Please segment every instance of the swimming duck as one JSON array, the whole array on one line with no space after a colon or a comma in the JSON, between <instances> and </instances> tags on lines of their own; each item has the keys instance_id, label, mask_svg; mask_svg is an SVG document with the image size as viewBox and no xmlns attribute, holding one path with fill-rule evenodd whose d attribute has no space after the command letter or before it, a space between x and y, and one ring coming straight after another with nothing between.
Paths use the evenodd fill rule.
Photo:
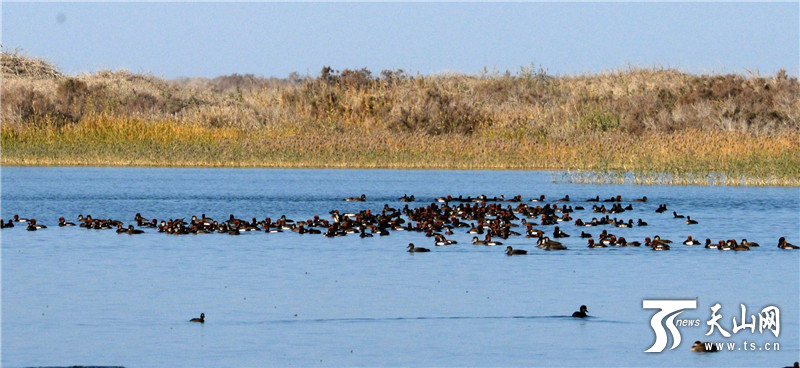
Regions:
<instances>
[{"instance_id":1,"label":"swimming duck","mask_svg":"<svg viewBox=\"0 0 800 368\"><path fill-rule=\"evenodd\" d=\"M599 195L594 198L587 199L586 202L599 202Z\"/></svg>"},{"instance_id":2,"label":"swimming duck","mask_svg":"<svg viewBox=\"0 0 800 368\"><path fill-rule=\"evenodd\" d=\"M278 233L283 232L283 230L275 225L267 223L267 224L264 225L264 232L269 233Z\"/></svg>"},{"instance_id":3,"label":"swimming duck","mask_svg":"<svg viewBox=\"0 0 800 368\"><path fill-rule=\"evenodd\" d=\"M430 252L430 250L426 248L418 247L414 247L416 246L412 243L409 243L408 247L408 252L416 253L417 252Z\"/></svg>"},{"instance_id":4,"label":"swimming duck","mask_svg":"<svg viewBox=\"0 0 800 368\"><path fill-rule=\"evenodd\" d=\"M629 242L628 243L624 237L619 237L621 238L617 239L616 244L618 246L632 246L636 247L641 246L641 243L637 241Z\"/></svg>"},{"instance_id":5,"label":"swimming duck","mask_svg":"<svg viewBox=\"0 0 800 368\"><path fill-rule=\"evenodd\" d=\"M129 232L128 231L127 229L123 228L121 224L118 224L117 226L116 233L120 234L125 233Z\"/></svg>"},{"instance_id":6,"label":"swimming duck","mask_svg":"<svg viewBox=\"0 0 800 368\"><path fill-rule=\"evenodd\" d=\"M60 216L58 226L62 227L67 226L75 226L75 223L70 222L66 222L65 218Z\"/></svg>"},{"instance_id":7,"label":"swimming duck","mask_svg":"<svg viewBox=\"0 0 800 368\"><path fill-rule=\"evenodd\" d=\"M562 198L557 200L557 202L569 202L570 200L569 195L566 195L566 196Z\"/></svg>"},{"instance_id":8,"label":"swimming duck","mask_svg":"<svg viewBox=\"0 0 800 368\"><path fill-rule=\"evenodd\" d=\"M738 244L734 241L736 240L729 240L728 243L731 248L735 251L748 251L751 249L747 246L742 244Z\"/></svg>"},{"instance_id":9,"label":"swimming duck","mask_svg":"<svg viewBox=\"0 0 800 368\"><path fill-rule=\"evenodd\" d=\"M521 195L519 194L510 199L506 200L506 202L521 202Z\"/></svg>"},{"instance_id":10,"label":"swimming duck","mask_svg":"<svg viewBox=\"0 0 800 368\"><path fill-rule=\"evenodd\" d=\"M47 226L39 224L38 225L36 219L31 218L28 222L27 230L31 231L35 231L35 230L47 228Z\"/></svg>"},{"instance_id":11,"label":"swimming duck","mask_svg":"<svg viewBox=\"0 0 800 368\"><path fill-rule=\"evenodd\" d=\"M349 197L344 199L344 201L356 201L363 202L367 199L366 198L365 194L363 194L359 197Z\"/></svg>"},{"instance_id":12,"label":"swimming duck","mask_svg":"<svg viewBox=\"0 0 800 368\"><path fill-rule=\"evenodd\" d=\"M657 236L652 240L648 237L645 238L645 245L650 247L654 250L669 250L669 246L666 242L662 241Z\"/></svg>"},{"instance_id":13,"label":"swimming duck","mask_svg":"<svg viewBox=\"0 0 800 368\"><path fill-rule=\"evenodd\" d=\"M204 317L205 319L204 313L201 313L200 318L193 318L188 321L191 322L204 323Z\"/></svg>"},{"instance_id":14,"label":"swimming duck","mask_svg":"<svg viewBox=\"0 0 800 368\"><path fill-rule=\"evenodd\" d=\"M636 199L633 201L638 202L647 202L647 196L643 196L643 197L639 199Z\"/></svg>"},{"instance_id":15,"label":"swimming duck","mask_svg":"<svg viewBox=\"0 0 800 368\"><path fill-rule=\"evenodd\" d=\"M667 211L667 206L664 204L660 204L658 208L654 211L657 213L662 213L666 211Z\"/></svg>"},{"instance_id":16,"label":"swimming duck","mask_svg":"<svg viewBox=\"0 0 800 368\"><path fill-rule=\"evenodd\" d=\"M592 238L591 234L589 233L583 232L582 230L581 234L581 238Z\"/></svg>"},{"instance_id":17,"label":"swimming duck","mask_svg":"<svg viewBox=\"0 0 800 368\"><path fill-rule=\"evenodd\" d=\"M134 229L134 227L133 225L129 225L128 230L127 228L127 233L130 234L141 234L145 232L142 230Z\"/></svg>"},{"instance_id":18,"label":"swimming duck","mask_svg":"<svg viewBox=\"0 0 800 368\"><path fill-rule=\"evenodd\" d=\"M717 248L718 245L717 244L713 244L709 237L705 241L705 248Z\"/></svg>"},{"instance_id":19,"label":"swimming duck","mask_svg":"<svg viewBox=\"0 0 800 368\"><path fill-rule=\"evenodd\" d=\"M741 242L741 244L749 247L757 247L761 246L757 243L755 242L748 242L746 238L743 238Z\"/></svg>"},{"instance_id":20,"label":"swimming duck","mask_svg":"<svg viewBox=\"0 0 800 368\"><path fill-rule=\"evenodd\" d=\"M14 222L27 222L30 220L25 218L20 218L16 213L13 217Z\"/></svg>"},{"instance_id":21,"label":"swimming duck","mask_svg":"<svg viewBox=\"0 0 800 368\"><path fill-rule=\"evenodd\" d=\"M544 234L544 232L540 230L531 228L528 228L526 232L526 237L531 238L539 238L543 236Z\"/></svg>"},{"instance_id":22,"label":"swimming duck","mask_svg":"<svg viewBox=\"0 0 800 368\"><path fill-rule=\"evenodd\" d=\"M700 242L694 239L693 239L691 235L689 235L685 241L683 243L684 245L691 246L696 245L700 245Z\"/></svg>"},{"instance_id":23,"label":"swimming duck","mask_svg":"<svg viewBox=\"0 0 800 368\"><path fill-rule=\"evenodd\" d=\"M486 241L484 240L479 240L477 236L473 236L472 239L472 244L475 245L486 245Z\"/></svg>"},{"instance_id":24,"label":"swimming duck","mask_svg":"<svg viewBox=\"0 0 800 368\"><path fill-rule=\"evenodd\" d=\"M677 211L673 211L673 214L674 218L683 218L686 216L682 215L679 215L675 212Z\"/></svg>"},{"instance_id":25,"label":"swimming duck","mask_svg":"<svg viewBox=\"0 0 800 368\"><path fill-rule=\"evenodd\" d=\"M483 230L482 226L477 227L473 224L467 232L469 234L483 234Z\"/></svg>"},{"instance_id":26,"label":"swimming duck","mask_svg":"<svg viewBox=\"0 0 800 368\"><path fill-rule=\"evenodd\" d=\"M694 220L691 220L690 216L687 216L685 222L687 225L698 224L698 222Z\"/></svg>"},{"instance_id":27,"label":"swimming duck","mask_svg":"<svg viewBox=\"0 0 800 368\"><path fill-rule=\"evenodd\" d=\"M655 243L651 245L652 249L652 250L657 251L669 250L670 249L669 245L662 243Z\"/></svg>"},{"instance_id":28,"label":"swimming duck","mask_svg":"<svg viewBox=\"0 0 800 368\"><path fill-rule=\"evenodd\" d=\"M572 317L579 318L583 318L587 317L588 308L584 305L581 305L580 310L573 313L572 316Z\"/></svg>"},{"instance_id":29,"label":"swimming duck","mask_svg":"<svg viewBox=\"0 0 800 368\"><path fill-rule=\"evenodd\" d=\"M654 236L653 241L656 242L666 243L667 244L672 243L672 241L667 239L661 239L659 235L655 235L657 236Z\"/></svg>"},{"instance_id":30,"label":"swimming duck","mask_svg":"<svg viewBox=\"0 0 800 368\"><path fill-rule=\"evenodd\" d=\"M544 202L545 200L545 195L543 194L538 198L533 198L529 200L532 202Z\"/></svg>"},{"instance_id":31,"label":"swimming duck","mask_svg":"<svg viewBox=\"0 0 800 368\"><path fill-rule=\"evenodd\" d=\"M554 229L554 233L553 234L554 238L559 238L568 237L571 236L567 234L560 230L560 229L557 225Z\"/></svg>"},{"instance_id":32,"label":"swimming duck","mask_svg":"<svg viewBox=\"0 0 800 368\"><path fill-rule=\"evenodd\" d=\"M142 217L140 213L136 213L134 220L135 221L141 226L142 223L146 223L151 221L147 219L143 217ZM194 219L197 217L193 216L193 220Z\"/></svg>"},{"instance_id":33,"label":"swimming duck","mask_svg":"<svg viewBox=\"0 0 800 368\"><path fill-rule=\"evenodd\" d=\"M548 251L557 250L565 250L568 248L561 243L556 241L550 241L548 238L545 242L545 244L544 249Z\"/></svg>"},{"instance_id":34,"label":"swimming duck","mask_svg":"<svg viewBox=\"0 0 800 368\"><path fill-rule=\"evenodd\" d=\"M537 242L537 246L538 248L542 248L546 250L551 249L558 249L559 247L563 247L563 244L559 242L551 240L549 237L542 237L544 238L540 238Z\"/></svg>"},{"instance_id":35,"label":"swimming duck","mask_svg":"<svg viewBox=\"0 0 800 368\"><path fill-rule=\"evenodd\" d=\"M0 222L0 228L9 228L14 227L14 225L12 219L9 219L7 223L3 223L1 219Z\"/></svg>"},{"instance_id":36,"label":"swimming duck","mask_svg":"<svg viewBox=\"0 0 800 368\"><path fill-rule=\"evenodd\" d=\"M643 219L638 219L637 226L648 226L648 223L643 221L641 220Z\"/></svg>"},{"instance_id":37,"label":"swimming duck","mask_svg":"<svg viewBox=\"0 0 800 368\"><path fill-rule=\"evenodd\" d=\"M800 249L800 246L793 245L787 242L785 238L786 237L781 237L779 240L778 248L785 249Z\"/></svg>"},{"instance_id":38,"label":"swimming duck","mask_svg":"<svg viewBox=\"0 0 800 368\"><path fill-rule=\"evenodd\" d=\"M484 241L485 241L485 245L488 246L503 245L503 243L498 241L493 241L491 237L487 235Z\"/></svg>"},{"instance_id":39,"label":"swimming duck","mask_svg":"<svg viewBox=\"0 0 800 368\"><path fill-rule=\"evenodd\" d=\"M588 248L604 248L608 247L608 246L602 243L596 243L595 244L594 239L590 239L585 242L588 244Z\"/></svg>"},{"instance_id":40,"label":"swimming duck","mask_svg":"<svg viewBox=\"0 0 800 368\"><path fill-rule=\"evenodd\" d=\"M505 253L510 256L513 255L523 255L527 254L527 251L525 250L518 249L514 249L510 246L507 246L506 251Z\"/></svg>"},{"instance_id":41,"label":"swimming duck","mask_svg":"<svg viewBox=\"0 0 800 368\"><path fill-rule=\"evenodd\" d=\"M448 240L442 235L437 235L435 238L435 245L438 246L444 246L448 245L457 244L457 241L452 240Z\"/></svg>"},{"instance_id":42,"label":"swimming duck","mask_svg":"<svg viewBox=\"0 0 800 368\"><path fill-rule=\"evenodd\" d=\"M704 343L699 341L695 341L691 348L691 351L704 353L705 352L716 352L718 351L717 347L713 344L708 342ZM711 347L707 349L707 345Z\"/></svg>"}]
</instances>

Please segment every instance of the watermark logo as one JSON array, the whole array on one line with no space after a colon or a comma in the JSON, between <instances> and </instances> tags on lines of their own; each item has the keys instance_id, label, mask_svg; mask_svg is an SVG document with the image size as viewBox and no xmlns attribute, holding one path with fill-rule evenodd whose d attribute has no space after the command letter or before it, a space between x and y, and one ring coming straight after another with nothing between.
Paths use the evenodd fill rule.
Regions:
<instances>
[{"instance_id":1,"label":"watermark logo","mask_svg":"<svg viewBox=\"0 0 800 368\"><path fill-rule=\"evenodd\" d=\"M660 309L660 311L654 314L651 320L650 324L656 334L656 339L654 343L646 352L662 352L667 345L668 338L665 329L662 325L664 318L668 317L665 322L666 328L672 334L673 343L669 350L676 348L681 343L681 336L679 331L675 324L675 318L687 309L697 309L697 300L643 300L643 309Z\"/></svg>"},{"instance_id":2,"label":"watermark logo","mask_svg":"<svg viewBox=\"0 0 800 368\"><path fill-rule=\"evenodd\" d=\"M670 333L673 341L670 350L674 349L681 344L681 334L677 327L700 327L700 319L676 319L684 310L697 308L697 300L643 300L643 309L660 309L652 316L650 324L656 336L655 343L644 352L663 352L668 342L667 329ZM766 306L757 314L748 315L746 306L740 303L740 320L735 315L732 319L732 333L736 334L744 330L749 330L752 335L758 326L758 333L763 334L764 330L768 330L777 338L780 334L780 309L773 305ZM720 312L723 306L717 303L710 307L711 315L706 323L709 329L705 335L710 337L715 331L725 338L729 338L733 335L719 322L723 318ZM730 350L736 348L736 343L723 344L703 343L707 345L712 345L717 347L714 351L722 349L726 347ZM758 348L758 350L780 350L777 341ZM756 344L745 342L743 346L736 350L755 350Z\"/></svg>"}]
</instances>

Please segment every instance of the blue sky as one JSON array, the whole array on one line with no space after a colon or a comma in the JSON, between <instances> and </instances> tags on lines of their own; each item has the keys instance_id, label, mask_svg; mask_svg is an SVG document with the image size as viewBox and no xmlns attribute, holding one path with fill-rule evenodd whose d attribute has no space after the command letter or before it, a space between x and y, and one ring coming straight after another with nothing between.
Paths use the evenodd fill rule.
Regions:
<instances>
[{"instance_id":1,"label":"blue sky","mask_svg":"<svg viewBox=\"0 0 800 368\"><path fill-rule=\"evenodd\" d=\"M19 48L26 54L47 59L68 73L122 69L169 78L188 76L213 76L236 73L283 77L292 72L315 75L327 64L337 69L367 67L375 74L384 69L402 69L425 74L447 72L479 73L483 70L517 73L522 66L539 65L555 75L606 71L631 65L671 67L696 73L745 73L746 69L766 75L783 68L796 76L800 67L800 2L722 3L562 3L558 2L536 3L212 3L205 2L151 3L39 3L2 1L2 45L7 49Z\"/></svg>"}]
</instances>

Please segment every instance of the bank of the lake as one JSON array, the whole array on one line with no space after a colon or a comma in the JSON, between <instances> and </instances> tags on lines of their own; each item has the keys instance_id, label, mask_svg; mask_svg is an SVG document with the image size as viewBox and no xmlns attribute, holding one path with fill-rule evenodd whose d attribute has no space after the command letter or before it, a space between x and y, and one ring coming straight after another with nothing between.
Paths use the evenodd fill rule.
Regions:
<instances>
[{"instance_id":1,"label":"bank of the lake","mask_svg":"<svg viewBox=\"0 0 800 368\"><path fill-rule=\"evenodd\" d=\"M542 69L523 68L517 73L472 75L409 75L400 71L383 71L375 78L368 69L336 71L325 66L317 77L264 78L251 75L232 75L209 79L162 80L151 75L104 71L76 76L63 75L54 66L38 59L3 53L3 68L0 163L5 166L145 166L190 167L502 169L571 171L568 180L583 182L618 182L625 172L637 183L800 186L800 83L782 71L773 76L696 75L669 69L630 69L590 75L552 76Z\"/></svg>"}]
</instances>

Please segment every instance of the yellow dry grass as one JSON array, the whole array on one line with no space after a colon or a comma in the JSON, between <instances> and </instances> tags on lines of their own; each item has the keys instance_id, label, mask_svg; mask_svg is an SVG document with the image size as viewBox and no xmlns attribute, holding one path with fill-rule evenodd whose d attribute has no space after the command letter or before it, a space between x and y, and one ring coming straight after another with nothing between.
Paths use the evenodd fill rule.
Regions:
<instances>
[{"instance_id":1,"label":"yellow dry grass","mask_svg":"<svg viewBox=\"0 0 800 368\"><path fill-rule=\"evenodd\" d=\"M708 75L699 76L668 69L631 69L591 75L559 76L524 68L516 75L454 75L410 76L393 70L375 78L366 69L337 72L327 68L316 78L269 79L236 75L217 78L167 81L148 75L103 71L71 77L60 74L47 63L4 53L3 67L1 131L2 165L69 165L242 167L397 168L566 170L559 180L592 183L624 182L647 184L800 185L800 83L782 72L774 76Z\"/></svg>"},{"instance_id":2,"label":"yellow dry grass","mask_svg":"<svg viewBox=\"0 0 800 368\"><path fill-rule=\"evenodd\" d=\"M568 170L570 174L560 180L593 183L628 182L646 184L800 185L800 138L798 134L759 135L737 132L710 134L693 131L635 136L613 132L596 132L566 139L510 139L502 133L480 137L479 132L470 136L451 134L433 136L425 134L376 132L361 134L331 131L323 133L265 127L255 130L226 127L213 128L195 124L189 125L171 121L147 121L98 115L69 126L19 129L2 126L2 165L222 167L393 168L460 169Z\"/></svg>"}]
</instances>

